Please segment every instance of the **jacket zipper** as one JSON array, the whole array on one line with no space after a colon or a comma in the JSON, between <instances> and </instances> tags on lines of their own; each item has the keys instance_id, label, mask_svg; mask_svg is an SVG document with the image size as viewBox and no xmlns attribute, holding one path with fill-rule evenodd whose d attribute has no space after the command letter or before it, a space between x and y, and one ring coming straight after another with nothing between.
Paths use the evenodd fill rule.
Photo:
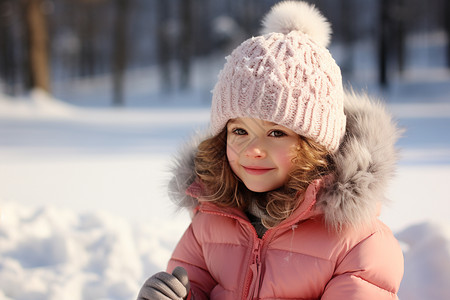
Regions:
<instances>
[{"instance_id":1,"label":"jacket zipper","mask_svg":"<svg viewBox=\"0 0 450 300\"><path fill-rule=\"evenodd\" d=\"M261 250L263 242L262 239L257 238L253 246L252 253L250 261L248 268L248 272L246 276L243 292L243 296L242 299L253 299L259 292L261 272Z\"/></svg>"},{"instance_id":2,"label":"jacket zipper","mask_svg":"<svg viewBox=\"0 0 450 300\"><path fill-rule=\"evenodd\" d=\"M254 296L259 296L260 283L262 270L262 262L261 253L264 248L265 240L268 239L269 233L272 233L272 230L268 229L261 239L259 238L255 228L248 221L241 217L230 213L226 213L213 210L199 208L199 210L205 213L214 214L219 216L228 217L232 218L238 221L247 224L248 222L248 227L250 227L253 233L253 243L252 254L247 268L248 270L245 280L244 287L242 293L242 299L245 300L254 298ZM309 205L302 214L287 224L283 224L283 227L291 227L298 222L299 219L303 217L306 213L310 212L315 203L315 201ZM255 275L257 277L254 281L253 279Z\"/></svg>"},{"instance_id":3,"label":"jacket zipper","mask_svg":"<svg viewBox=\"0 0 450 300\"><path fill-rule=\"evenodd\" d=\"M261 254L264 242L268 234L272 230L267 230L264 234L261 239L259 238L255 228L246 220L239 216L234 215L229 213L225 213L212 210L205 209L201 210L202 212L216 215L225 217L229 217L234 219L238 221L243 221L244 223L248 223L253 233L254 240L253 238L252 254L249 262L247 267L248 271L245 279L244 288L242 292L242 300L253 299L253 295L258 295L259 293L261 272L262 265ZM252 288L252 293L250 293L251 291ZM253 279L256 277L254 281Z\"/></svg>"}]
</instances>

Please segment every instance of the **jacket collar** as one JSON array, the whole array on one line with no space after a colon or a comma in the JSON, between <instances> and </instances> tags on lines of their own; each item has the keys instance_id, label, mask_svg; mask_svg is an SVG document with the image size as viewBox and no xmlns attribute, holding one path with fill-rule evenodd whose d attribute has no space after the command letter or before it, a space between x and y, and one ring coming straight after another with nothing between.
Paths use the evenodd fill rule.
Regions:
<instances>
[{"instance_id":1,"label":"jacket collar","mask_svg":"<svg viewBox=\"0 0 450 300\"><path fill-rule=\"evenodd\" d=\"M317 201L317 197L322 187L325 180L321 179L317 179L310 184L304 194L300 196L303 199L299 199L299 206L294 210L293 214L279 224L277 227L289 227L295 224L323 213L320 208L315 205ZM194 197L198 199L198 206L193 210L195 211L199 210L205 212L210 212L223 215L245 219L247 218L244 212L235 208L226 208L220 207L207 201L202 201L202 198L205 194L202 184L197 179L187 188L186 193L189 197Z\"/></svg>"}]
</instances>

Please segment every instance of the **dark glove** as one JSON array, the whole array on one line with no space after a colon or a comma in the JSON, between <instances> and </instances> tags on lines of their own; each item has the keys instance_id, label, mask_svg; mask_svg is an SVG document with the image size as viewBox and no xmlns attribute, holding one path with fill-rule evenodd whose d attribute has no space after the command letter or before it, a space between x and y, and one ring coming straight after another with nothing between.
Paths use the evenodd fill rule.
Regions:
<instances>
[{"instance_id":1,"label":"dark glove","mask_svg":"<svg viewBox=\"0 0 450 300\"><path fill-rule=\"evenodd\" d=\"M137 300L179 300L184 299L188 296L190 289L190 285L187 273L185 269L181 267L176 267L171 274L165 272L161 272L154 275L147 280L142 287L139 293Z\"/></svg>"}]
</instances>

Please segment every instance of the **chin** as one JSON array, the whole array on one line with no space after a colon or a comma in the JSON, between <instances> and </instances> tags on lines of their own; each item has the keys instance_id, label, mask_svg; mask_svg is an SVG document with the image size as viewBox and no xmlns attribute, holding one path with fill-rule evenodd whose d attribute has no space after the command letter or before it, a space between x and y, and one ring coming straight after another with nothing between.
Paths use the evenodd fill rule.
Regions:
<instances>
[{"instance_id":1,"label":"chin","mask_svg":"<svg viewBox=\"0 0 450 300\"><path fill-rule=\"evenodd\" d=\"M249 190L253 192L260 193L268 192L274 190L278 188L278 186L268 186L250 185L246 185L246 186Z\"/></svg>"}]
</instances>

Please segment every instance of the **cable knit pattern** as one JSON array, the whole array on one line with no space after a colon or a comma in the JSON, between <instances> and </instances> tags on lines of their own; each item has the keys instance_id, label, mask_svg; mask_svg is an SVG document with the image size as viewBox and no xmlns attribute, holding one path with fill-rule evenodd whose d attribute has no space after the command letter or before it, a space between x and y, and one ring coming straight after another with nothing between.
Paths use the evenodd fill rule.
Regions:
<instances>
[{"instance_id":1,"label":"cable knit pattern","mask_svg":"<svg viewBox=\"0 0 450 300\"><path fill-rule=\"evenodd\" d=\"M341 73L339 68L329 52L325 47L320 46L308 35L298 30L292 30L286 34L274 32L246 40L228 56L224 67L214 88L211 112L211 128L212 134L217 134L223 129L229 119L240 117L252 117L276 123L289 128L301 135L312 139L325 147L331 152L336 151L345 131L346 118L343 111L343 93Z\"/></svg>"}]
</instances>

